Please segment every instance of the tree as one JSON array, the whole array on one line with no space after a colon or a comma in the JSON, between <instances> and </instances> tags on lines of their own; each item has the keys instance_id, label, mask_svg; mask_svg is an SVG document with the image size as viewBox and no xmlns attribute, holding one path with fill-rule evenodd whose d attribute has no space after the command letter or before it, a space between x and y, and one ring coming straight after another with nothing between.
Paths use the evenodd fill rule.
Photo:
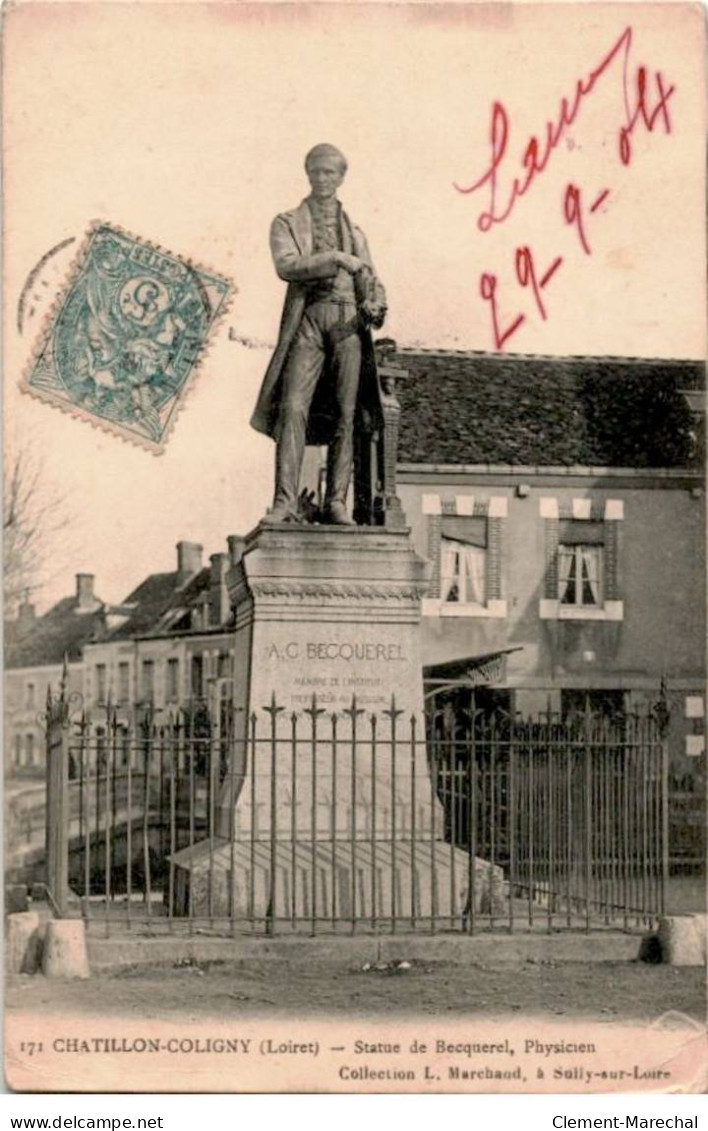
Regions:
<instances>
[{"instance_id":1,"label":"tree","mask_svg":"<svg viewBox=\"0 0 708 1131\"><path fill-rule=\"evenodd\" d=\"M49 481L42 460L30 442L24 441L14 447L6 446L4 458L3 511L3 555L5 616L11 616L16 613L19 603L42 587L48 579L46 571L51 558L52 539L70 522L64 498Z\"/></svg>"}]
</instances>

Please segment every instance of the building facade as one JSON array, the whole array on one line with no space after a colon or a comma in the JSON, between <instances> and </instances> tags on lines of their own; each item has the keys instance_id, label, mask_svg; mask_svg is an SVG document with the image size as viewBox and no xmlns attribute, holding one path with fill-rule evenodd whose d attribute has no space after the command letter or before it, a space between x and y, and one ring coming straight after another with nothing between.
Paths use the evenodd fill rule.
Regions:
<instances>
[{"instance_id":1,"label":"building facade","mask_svg":"<svg viewBox=\"0 0 708 1131\"><path fill-rule=\"evenodd\" d=\"M702 366L695 363L533 358L403 350L395 358L405 374L397 385L402 408L397 485L416 548L431 563L430 587L423 605L422 649L431 691L453 676L471 672L477 709L527 715L551 710L564 719L588 709L612 719L627 711L660 709L666 716L672 790L672 851L677 859L700 856L704 837L706 638L705 502L703 460Z\"/></svg>"},{"instance_id":2,"label":"building facade","mask_svg":"<svg viewBox=\"0 0 708 1131\"><path fill-rule=\"evenodd\" d=\"M67 692L83 698L85 675L83 651L87 642L104 630L104 603L94 594L94 575L83 573L76 575L75 595L63 599L42 616L37 616L33 605L26 601L21 604L17 618L4 623L5 678L4 687L4 763L6 775L43 778L45 763L45 735L43 719L48 690L56 693L65 673Z\"/></svg>"},{"instance_id":3,"label":"building facade","mask_svg":"<svg viewBox=\"0 0 708 1131\"><path fill-rule=\"evenodd\" d=\"M186 704L204 702L214 694L224 697L231 694L232 644L230 629L232 614L228 594L228 571L242 549L242 540L235 536L229 538L229 553L212 554L209 566L202 566L202 546L192 542L179 542L175 571L150 575L128 596L121 606L108 614L105 630L97 641L87 643L84 652L84 683L86 704L93 726L101 727L108 701L116 709L119 725L126 727L147 712L157 718Z\"/></svg>"}]
</instances>

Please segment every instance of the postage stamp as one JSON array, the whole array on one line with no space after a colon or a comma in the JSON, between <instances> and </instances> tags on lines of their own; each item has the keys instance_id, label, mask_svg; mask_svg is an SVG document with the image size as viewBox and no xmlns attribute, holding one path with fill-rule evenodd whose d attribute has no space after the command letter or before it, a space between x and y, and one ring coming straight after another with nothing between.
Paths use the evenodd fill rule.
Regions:
<instances>
[{"instance_id":1,"label":"postage stamp","mask_svg":"<svg viewBox=\"0 0 708 1131\"><path fill-rule=\"evenodd\" d=\"M228 279L199 267L109 223L93 224L66 284L48 316L22 385L25 391L158 453L162 451L198 366L214 324L223 315L232 286Z\"/></svg>"}]
</instances>

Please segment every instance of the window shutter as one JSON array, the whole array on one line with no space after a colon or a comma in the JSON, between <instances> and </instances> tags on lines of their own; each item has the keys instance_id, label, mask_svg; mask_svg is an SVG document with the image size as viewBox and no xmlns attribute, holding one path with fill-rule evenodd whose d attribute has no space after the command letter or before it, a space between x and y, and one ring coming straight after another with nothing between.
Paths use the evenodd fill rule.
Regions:
<instances>
[{"instance_id":1,"label":"window shutter","mask_svg":"<svg viewBox=\"0 0 708 1131\"><path fill-rule=\"evenodd\" d=\"M487 520L487 556L486 597L487 601L502 599L502 582L501 571L503 540L503 519L499 517L494 517Z\"/></svg>"},{"instance_id":2,"label":"window shutter","mask_svg":"<svg viewBox=\"0 0 708 1131\"><path fill-rule=\"evenodd\" d=\"M606 535L606 524L602 522L595 522L587 520L571 520L562 520L559 525L559 542L564 545L571 545L584 544L589 545L604 544Z\"/></svg>"},{"instance_id":3,"label":"window shutter","mask_svg":"<svg viewBox=\"0 0 708 1131\"><path fill-rule=\"evenodd\" d=\"M604 558L605 600L619 600L621 595L620 589L618 565L619 552L619 529L620 523L616 521L608 521L603 524L605 533L604 542Z\"/></svg>"},{"instance_id":4,"label":"window shutter","mask_svg":"<svg viewBox=\"0 0 708 1131\"><path fill-rule=\"evenodd\" d=\"M432 564L432 570L429 591L429 598L439 598L441 593L441 547L442 525L442 516L438 514L430 514L428 518L428 557Z\"/></svg>"},{"instance_id":5,"label":"window shutter","mask_svg":"<svg viewBox=\"0 0 708 1131\"><path fill-rule=\"evenodd\" d=\"M548 518L544 520L545 534L545 598L552 600L557 600L559 583L558 574L558 553L560 524L557 519Z\"/></svg>"},{"instance_id":6,"label":"window shutter","mask_svg":"<svg viewBox=\"0 0 708 1131\"><path fill-rule=\"evenodd\" d=\"M485 516L473 517L452 517L444 515L442 519L442 527L441 531L442 537L447 537L464 544L483 548L487 548L488 533L487 529L488 521Z\"/></svg>"}]
</instances>

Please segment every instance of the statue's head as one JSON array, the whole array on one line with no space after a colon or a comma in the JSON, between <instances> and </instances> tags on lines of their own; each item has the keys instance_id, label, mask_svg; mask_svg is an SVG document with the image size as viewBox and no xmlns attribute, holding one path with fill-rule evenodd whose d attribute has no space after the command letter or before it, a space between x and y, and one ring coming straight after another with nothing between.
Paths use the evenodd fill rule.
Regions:
<instances>
[{"instance_id":1,"label":"statue's head","mask_svg":"<svg viewBox=\"0 0 708 1131\"><path fill-rule=\"evenodd\" d=\"M319 144L310 150L305 159L305 167L311 186L313 195L316 199L325 200L333 197L343 180L347 170L347 161L343 154L334 146L327 144Z\"/></svg>"}]
</instances>

